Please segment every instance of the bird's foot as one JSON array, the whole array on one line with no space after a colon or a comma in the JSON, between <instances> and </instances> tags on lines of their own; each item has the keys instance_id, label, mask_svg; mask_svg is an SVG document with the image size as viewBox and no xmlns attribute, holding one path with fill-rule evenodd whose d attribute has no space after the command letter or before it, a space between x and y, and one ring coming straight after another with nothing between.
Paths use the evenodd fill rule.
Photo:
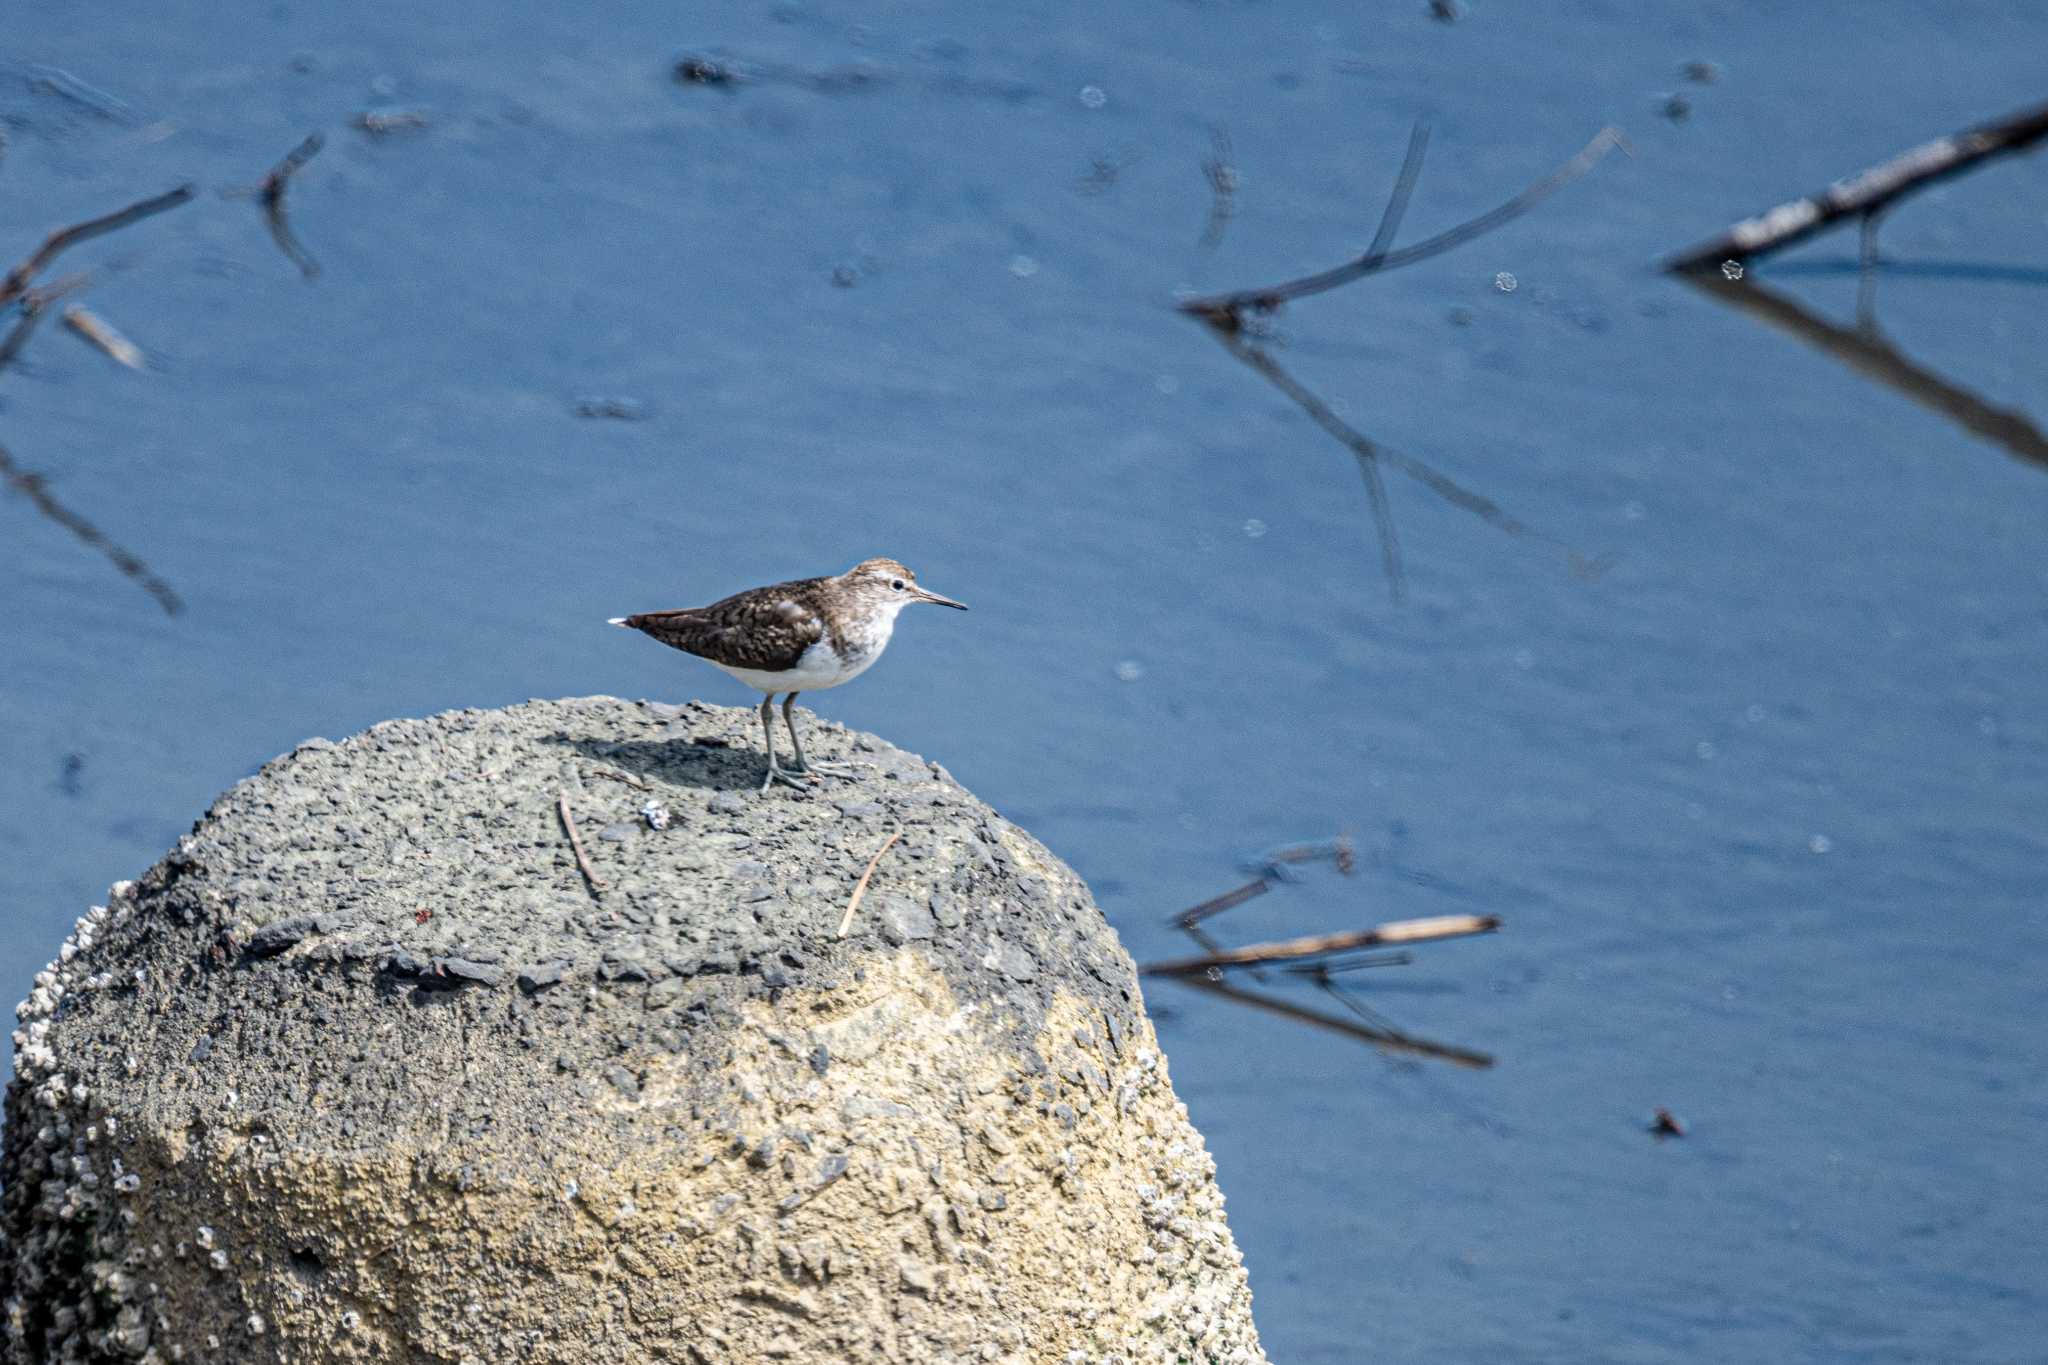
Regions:
<instances>
[{"instance_id":1,"label":"bird's foot","mask_svg":"<svg viewBox=\"0 0 2048 1365\"><path fill-rule=\"evenodd\" d=\"M798 790L808 790L808 784L800 779L808 774L801 771L792 772L771 764L758 791L763 794L769 792L778 780Z\"/></svg>"},{"instance_id":2,"label":"bird's foot","mask_svg":"<svg viewBox=\"0 0 2048 1365\"><path fill-rule=\"evenodd\" d=\"M847 778L855 776L855 771L850 764L831 763L816 761L807 761L804 767L794 770L801 775Z\"/></svg>"}]
</instances>

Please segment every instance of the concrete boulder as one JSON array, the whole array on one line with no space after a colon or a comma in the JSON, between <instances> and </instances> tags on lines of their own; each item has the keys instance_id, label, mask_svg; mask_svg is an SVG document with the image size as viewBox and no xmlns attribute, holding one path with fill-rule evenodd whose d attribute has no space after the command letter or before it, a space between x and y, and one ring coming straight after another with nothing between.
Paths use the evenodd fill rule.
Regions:
<instances>
[{"instance_id":1,"label":"concrete boulder","mask_svg":"<svg viewBox=\"0 0 2048 1365\"><path fill-rule=\"evenodd\" d=\"M752 711L597 698L388 722L340 744L312 740L232 789L156 868L86 916L21 1008L0 1178L4 1183L5 1361L428 1362L1261 1361L1246 1282L1201 1139L1174 1097L1127 957L1074 873L932 765L869 736L812 721L817 757L853 762L859 776L804 792L758 793L758 724ZM862 869L894 831L845 938L835 932ZM601 888L585 883L557 810L565 798Z\"/></svg>"}]
</instances>

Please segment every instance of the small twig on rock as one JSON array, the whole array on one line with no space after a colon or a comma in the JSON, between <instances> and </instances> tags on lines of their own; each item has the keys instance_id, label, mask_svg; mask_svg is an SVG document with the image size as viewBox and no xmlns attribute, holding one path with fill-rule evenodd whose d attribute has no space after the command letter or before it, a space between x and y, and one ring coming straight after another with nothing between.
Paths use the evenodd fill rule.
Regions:
<instances>
[{"instance_id":1,"label":"small twig on rock","mask_svg":"<svg viewBox=\"0 0 2048 1365\"><path fill-rule=\"evenodd\" d=\"M49 235L37 250L0 280L0 306L10 303L27 291L29 281L65 250L79 243L116 230L183 204L194 196L194 186L188 183L159 196L138 202L113 213L63 228Z\"/></svg>"},{"instance_id":2,"label":"small twig on rock","mask_svg":"<svg viewBox=\"0 0 2048 1365\"><path fill-rule=\"evenodd\" d=\"M589 861L565 793L558 795L558 810L560 818L571 844L580 872L585 879L594 897L606 888L606 883L597 875Z\"/></svg>"},{"instance_id":3,"label":"small twig on rock","mask_svg":"<svg viewBox=\"0 0 2048 1365\"><path fill-rule=\"evenodd\" d=\"M4 448L0 448L0 477L14 490L28 497L45 516L68 529L80 540L104 554L122 573L135 581L156 599L167 615L177 615L183 608L181 597L136 556L112 541L94 525L49 495L43 475L22 469Z\"/></svg>"},{"instance_id":4,"label":"small twig on rock","mask_svg":"<svg viewBox=\"0 0 2048 1365\"><path fill-rule=\"evenodd\" d=\"M1665 261L1665 270L1680 274L1718 271L1727 262L1745 262L1789 246L1845 220L1876 214L1909 194L1968 169L1988 158L2024 149L2048 135L2048 104L2041 104L1918 146L1889 160L1833 184L1816 194L1783 203Z\"/></svg>"},{"instance_id":5,"label":"small twig on rock","mask_svg":"<svg viewBox=\"0 0 2048 1365\"><path fill-rule=\"evenodd\" d=\"M121 365L139 371L147 368L142 350L110 324L82 305L74 305L64 309L63 318L67 327Z\"/></svg>"},{"instance_id":6,"label":"small twig on rock","mask_svg":"<svg viewBox=\"0 0 2048 1365\"><path fill-rule=\"evenodd\" d=\"M1460 914L1391 922L1370 929L1304 937L1253 945L1195 958L1178 959L1146 964L1139 969L1142 974L1172 976L1199 975L1214 969L1277 961L1293 961L1372 947L1437 940L1493 932L1501 926L1499 917Z\"/></svg>"},{"instance_id":7,"label":"small twig on rock","mask_svg":"<svg viewBox=\"0 0 2048 1365\"><path fill-rule=\"evenodd\" d=\"M851 895L837 930L836 936L843 939L848 933L856 912L872 876L881 858L902 834L899 829L892 832L871 858Z\"/></svg>"},{"instance_id":8,"label":"small twig on rock","mask_svg":"<svg viewBox=\"0 0 2048 1365\"><path fill-rule=\"evenodd\" d=\"M591 770L590 776L618 781L645 792L650 790L648 784L640 778L624 772L610 769Z\"/></svg>"}]
</instances>

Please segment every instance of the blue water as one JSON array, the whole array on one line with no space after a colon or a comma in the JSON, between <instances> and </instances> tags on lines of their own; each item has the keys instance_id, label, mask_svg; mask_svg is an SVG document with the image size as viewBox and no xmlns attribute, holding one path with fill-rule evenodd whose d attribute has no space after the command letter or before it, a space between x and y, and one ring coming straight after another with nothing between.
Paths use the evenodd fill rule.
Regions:
<instances>
[{"instance_id":1,"label":"blue water","mask_svg":"<svg viewBox=\"0 0 2048 1365\"><path fill-rule=\"evenodd\" d=\"M64 259L105 269L84 299L150 354L149 373L121 371L51 320L0 382L0 444L176 586L190 608L175 620L18 497L0 498L0 984L17 993L108 881L141 872L223 787L298 739L445 708L587 692L747 701L738 685L601 622L888 553L976 610L907 617L885 664L820 708L938 759L1077 866L1140 959L1184 949L1164 917L1242 880L1241 860L1271 844L1348 831L1362 856L1350 880L1322 868L1216 922L1231 941L1454 911L1501 914L1506 929L1361 978L1362 999L1412 1032L1496 1053L1490 1072L1388 1061L1349 1039L1155 983L1174 1079L1214 1151L1275 1361L2000 1362L2048 1359L2044 864L2048 799L2048 473L1654 271L1656 257L1923 139L2042 98L2048 12L2035 5L1490 3L1446 26L1416 4L896 5L852 13L781 3L686 17L669 5L196 6L150 11L95 1L15 6L0 60L0 258L22 256L48 230L193 178L199 200ZM1267 283L1362 250L1418 117L1434 132L1404 241L1491 207L1615 122L1634 145L1532 215L1452 254L1288 309L1277 355L1356 423L1613 568L1592 581L1390 474L1409 596L1391 602L1351 457L1170 306L1175 291ZM2048 158L2005 160L1911 200L1885 223L1878 320L1901 352L1996 405L2048 421ZM247 201L225 199L316 128L329 143L289 191L296 229L325 272L302 282ZM1760 275L1837 323L1854 313L1853 231L1816 241ZM1221 244L1202 250L1214 127L1224 127L1240 182ZM675 85L668 68L684 51L720 55L756 77L733 90ZM425 130L376 140L347 123L365 109L423 113ZM591 396L644 404L644 421L579 419ZM1662 1105L1691 1133L1659 1144L1643 1128Z\"/></svg>"}]
</instances>

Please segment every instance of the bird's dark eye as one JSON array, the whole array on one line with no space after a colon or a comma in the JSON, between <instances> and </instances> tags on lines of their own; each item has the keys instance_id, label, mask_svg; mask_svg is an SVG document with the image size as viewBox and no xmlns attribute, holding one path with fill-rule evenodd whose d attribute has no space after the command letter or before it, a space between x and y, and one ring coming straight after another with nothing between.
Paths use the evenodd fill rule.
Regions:
<instances>
[{"instance_id":1,"label":"bird's dark eye","mask_svg":"<svg viewBox=\"0 0 2048 1365\"><path fill-rule=\"evenodd\" d=\"M905 589L905 582L901 578L892 580L892 589L900 591Z\"/></svg>"}]
</instances>

